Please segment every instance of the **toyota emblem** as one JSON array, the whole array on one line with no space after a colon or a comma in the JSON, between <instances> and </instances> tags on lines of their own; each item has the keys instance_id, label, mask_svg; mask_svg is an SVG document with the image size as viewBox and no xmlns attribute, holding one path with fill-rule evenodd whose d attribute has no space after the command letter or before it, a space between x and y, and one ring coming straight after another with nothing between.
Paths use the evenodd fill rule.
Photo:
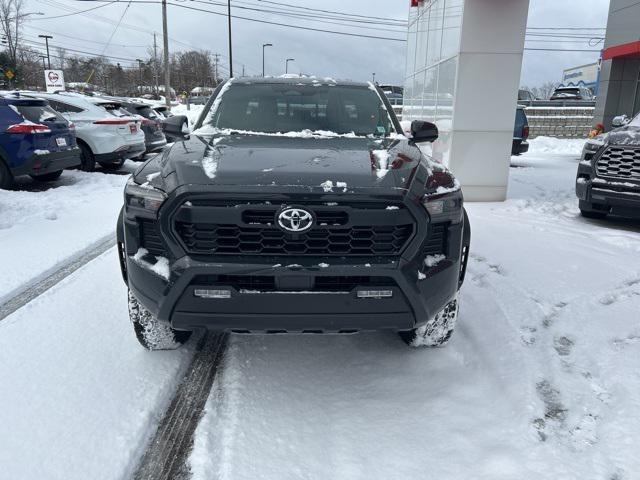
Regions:
<instances>
[{"instance_id":1,"label":"toyota emblem","mask_svg":"<svg viewBox=\"0 0 640 480\"><path fill-rule=\"evenodd\" d=\"M304 209L292 207L283 209L277 216L277 223L282 229L288 232L299 233L303 233L311 229L314 223L314 218L312 213Z\"/></svg>"}]
</instances>

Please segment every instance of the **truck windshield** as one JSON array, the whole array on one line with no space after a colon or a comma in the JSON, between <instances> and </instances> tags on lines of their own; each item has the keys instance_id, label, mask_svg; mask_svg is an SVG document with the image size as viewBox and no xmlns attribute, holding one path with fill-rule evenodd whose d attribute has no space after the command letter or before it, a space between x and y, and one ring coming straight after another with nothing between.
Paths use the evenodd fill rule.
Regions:
<instances>
[{"instance_id":1,"label":"truck windshield","mask_svg":"<svg viewBox=\"0 0 640 480\"><path fill-rule=\"evenodd\" d=\"M210 112L204 125L218 129L273 133L299 132L304 130L317 131L328 131L338 134L348 134L385 136L395 131L393 123L377 92L365 86L341 86L314 84L297 85L285 84L231 84L213 104L214 111Z\"/></svg>"}]
</instances>

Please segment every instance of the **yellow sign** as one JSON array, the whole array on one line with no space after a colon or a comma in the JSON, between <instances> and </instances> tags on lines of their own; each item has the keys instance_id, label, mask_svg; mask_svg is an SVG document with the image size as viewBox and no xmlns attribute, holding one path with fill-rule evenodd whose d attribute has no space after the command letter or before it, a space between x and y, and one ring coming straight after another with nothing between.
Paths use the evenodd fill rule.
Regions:
<instances>
[{"instance_id":1,"label":"yellow sign","mask_svg":"<svg viewBox=\"0 0 640 480\"><path fill-rule=\"evenodd\" d=\"M11 70L7 70L5 73L6 78L9 78L7 79L12 80L15 76L14 72Z\"/></svg>"}]
</instances>

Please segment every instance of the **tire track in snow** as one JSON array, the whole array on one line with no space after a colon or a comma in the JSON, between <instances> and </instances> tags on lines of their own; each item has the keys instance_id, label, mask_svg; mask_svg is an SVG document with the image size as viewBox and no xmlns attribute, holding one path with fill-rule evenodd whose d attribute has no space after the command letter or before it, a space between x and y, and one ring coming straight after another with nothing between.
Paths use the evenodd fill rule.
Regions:
<instances>
[{"instance_id":1,"label":"tire track in snow","mask_svg":"<svg viewBox=\"0 0 640 480\"><path fill-rule=\"evenodd\" d=\"M200 420L227 344L228 335L223 333L206 333L199 341L193 360L174 397L159 424L157 431L148 446L134 475L134 480L180 480L189 478L190 473L186 462L192 449L195 430Z\"/></svg>"},{"instance_id":2,"label":"tire track in snow","mask_svg":"<svg viewBox=\"0 0 640 480\"><path fill-rule=\"evenodd\" d=\"M98 257L114 246L116 242L115 232L102 238L88 248L79 252L71 257L60 267L40 280L33 283L29 283L16 294L8 300L0 305L0 322L13 313L38 297L69 276L80 268Z\"/></svg>"}]
</instances>

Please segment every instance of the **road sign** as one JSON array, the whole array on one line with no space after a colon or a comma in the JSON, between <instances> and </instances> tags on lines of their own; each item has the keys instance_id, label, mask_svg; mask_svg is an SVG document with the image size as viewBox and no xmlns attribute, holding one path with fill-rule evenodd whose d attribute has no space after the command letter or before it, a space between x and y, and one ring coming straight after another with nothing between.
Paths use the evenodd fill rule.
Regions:
<instances>
[{"instance_id":1,"label":"road sign","mask_svg":"<svg viewBox=\"0 0 640 480\"><path fill-rule=\"evenodd\" d=\"M15 77L15 73L11 70L9 69L5 71L4 74L7 79L11 80Z\"/></svg>"},{"instance_id":2,"label":"road sign","mask_svg":"<svg viewBox=\"0 0 640 480\"><path fill-rule=\"evenodd\" d=\"M64 77L62 70L45 70L45 80L46 88L47 92L51 93L65 90Z\"/></svg>"}]
</instances>

